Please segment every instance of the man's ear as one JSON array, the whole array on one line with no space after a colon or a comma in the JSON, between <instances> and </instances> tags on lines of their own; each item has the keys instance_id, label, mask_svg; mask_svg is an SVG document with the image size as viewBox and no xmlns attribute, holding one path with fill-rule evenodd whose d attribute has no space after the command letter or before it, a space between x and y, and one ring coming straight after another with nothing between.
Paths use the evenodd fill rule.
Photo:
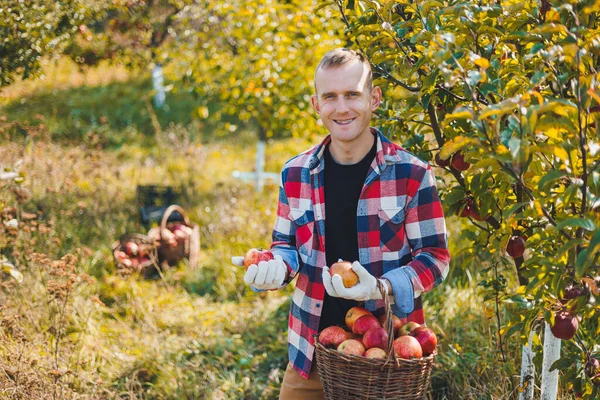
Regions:
<instances>
[{"instance_id":1,"label":"man's ear","mask_svg":"<svg viewBox=\"0 0 600 400\"><path fill-rule=\"evenodd\" d=\"M316 95L312 95L311 98L311 102L312 106L318 115L319 113L320 115L320 108L317 97Z\"/></svg>"},{"instance_id":2,"label":"man's ear","mask_svg":"<svg viewBox=\"0 0 600 400\"><path fill-rule=\"evenodd\" d=\"M376 86L372 89L371 94L371 107L373 111L379 107L382 97L382 93L381 89L377 86Z\"/></svg>"}]
</instances>

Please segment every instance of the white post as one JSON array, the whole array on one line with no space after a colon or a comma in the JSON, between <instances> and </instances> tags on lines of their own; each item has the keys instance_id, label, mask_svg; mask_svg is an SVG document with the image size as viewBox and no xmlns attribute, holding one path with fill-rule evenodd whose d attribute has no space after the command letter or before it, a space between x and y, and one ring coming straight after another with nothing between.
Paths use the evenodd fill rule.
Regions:
<instances>
[{"instance_id":1,"label":"white post","mask_svg":"<svg viewBox=\"0 0 600 400\"><path fill-rule=\"evenodd\" d=\"M558 368L550 373L550 369L553 363L560 358L561 340L555 337L551 332L549 324L545 322L544 337L542 373L541 400L557 400L558 384Z\"/></svg>"},{"instance_id":2,"label":"white post","mask_svg":"<svg viewBox=\"0 0 600 400\"><path fill-rule=\"evenodd\" d=\"M166 97L164 87L164 81L162 65L156 64L152 71L152 76L153 90L155 91L154 102L156 108L162 108L165 102Z\"/></svg>"},{"instance_id":3,"label":"white post","mask_svg":"<svg viewBox=\"0 0 600 400\"><path fill-rule=\"evenodd\" d=\"M533 361L535 354L532 350L532 341L535 331L532 329L529 334L528 343L522 346L522 359L521 370L520 387L522 390L519 396L519 400L533 400L535 377L535 367Z\"/></svg>"},{"instance_id":4,"label":"white post","mask_svg":"<svg viewBox=\"0 0 600 400\"><path fill-rule=\"evenodd\" d=\"M265 152L266 144L264 140L259 140L257 144L256 161L256 190L257 192L261 190L263 182L263 178L265 159Z\"/></svg>"}]
</instances>

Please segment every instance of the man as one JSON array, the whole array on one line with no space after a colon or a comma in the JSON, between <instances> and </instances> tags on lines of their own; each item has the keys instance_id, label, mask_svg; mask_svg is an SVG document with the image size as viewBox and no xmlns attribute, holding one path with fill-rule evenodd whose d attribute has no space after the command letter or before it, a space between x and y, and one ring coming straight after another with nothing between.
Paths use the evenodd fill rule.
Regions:
<instances>
[{"instance_id":1,"label":"man","mask_svg":"<svg viewBox=\"0 0 600 400\"><path fill-rule=\"evenodd\" d=\"M282 170L279 200L271 250L276 259L248 267L244 280L256 290L274 290L285 286L298 276L289 316L288 332L289 364L282 383L280 399L309 399L324 398L314 361L314 334L331 325L343 325L346 311L363 300L365 307L378 314L382 314L384 302L376 284L379 278L391 297L393 313L405 321L425 322L420 294L430 290L446 278L450 257L447 247L445 221L435 185L435 178L429 165L392 143L369 124L381 100L381 89L373 86L370 65L362 55L349 49L335 49L324 56L315 72L315 94L312 98L312 105L329 133L322 143L289 160ZM359 277L359 283L351 288L345 288L339 275L330 276L328 267L339 259L348 260Z\"/></svg>"}]
</instances>

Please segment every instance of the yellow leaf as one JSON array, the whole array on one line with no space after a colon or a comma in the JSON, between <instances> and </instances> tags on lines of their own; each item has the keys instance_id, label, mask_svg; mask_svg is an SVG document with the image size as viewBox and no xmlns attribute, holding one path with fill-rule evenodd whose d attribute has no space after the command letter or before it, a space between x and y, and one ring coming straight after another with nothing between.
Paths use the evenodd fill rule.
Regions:
<instances>
[{"instance_id":1,"label":"yellow leaf","mask_svg":"<svg viewBox=\"0 0 600 400\"><path fill-rule=\"evenodd\" d=\"M564 161L568 159L568 155L567 151L563 148L559 146L553 146L553 155Z\"/></svg>"},{"instance_id":2,"label":"yellow leaf","mask_svg":"<svg viewBox=\"0 0 600 400\"><path fill-rule=\"evenodd\" d=\"M490 65L489 61L485 58L481 57L479 58L477 58L474 62L475 64L483 69L487 69Z\"/></svg>"}]
</instances>

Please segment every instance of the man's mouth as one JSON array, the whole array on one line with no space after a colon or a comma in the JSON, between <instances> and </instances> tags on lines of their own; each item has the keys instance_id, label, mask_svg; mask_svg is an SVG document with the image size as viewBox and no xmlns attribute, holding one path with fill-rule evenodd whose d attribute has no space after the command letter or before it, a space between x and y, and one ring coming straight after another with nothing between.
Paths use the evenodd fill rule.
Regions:
<instances>
[{"instance_id":1,"label":"man's mouth","mask_svg":"<svg viewBox=\"0 0 600 400\"><path fill-rule=\"evenodd\" d=\"M349 118L351 119L338 120L334 120L337 124L342 125L347 125L353 122L355 118Z\"/></svg>"}]
</instances>

